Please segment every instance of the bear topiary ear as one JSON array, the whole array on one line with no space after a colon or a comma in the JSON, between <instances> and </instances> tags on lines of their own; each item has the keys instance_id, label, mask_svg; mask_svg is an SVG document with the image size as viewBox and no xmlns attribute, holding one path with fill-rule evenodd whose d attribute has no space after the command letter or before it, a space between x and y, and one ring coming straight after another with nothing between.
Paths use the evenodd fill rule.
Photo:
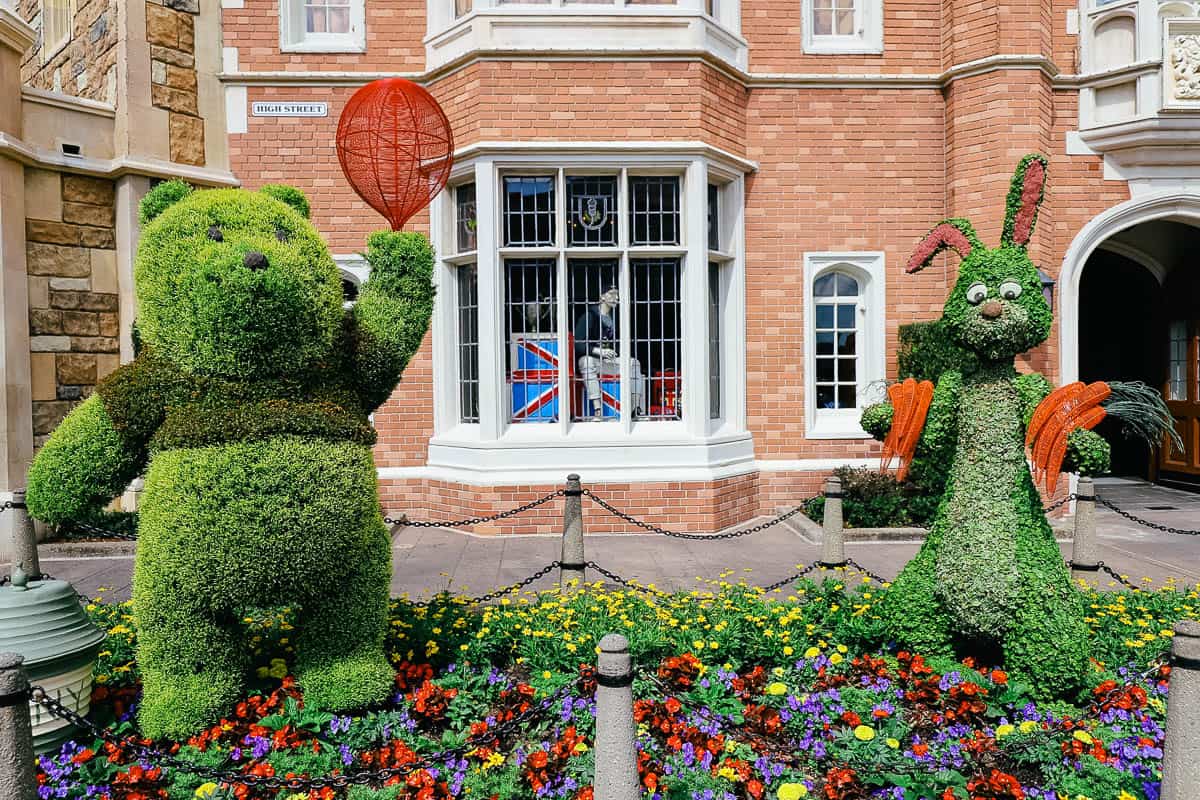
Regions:
<instances>
[{"instance_id":1,"label":"bear topiary ear","mask_svg":"<svg viewBox=\"0 0 1200 800\"><path fill-rule=\"evenodd\" d=\"M261 187L259 192L278 200L291 207L307 220L310 216L310 204L304 193L292 186L281 184L269 184Z\"/></svg>"},{"instance_id":2,"label":"bear topiary ear","mask_svg":"<svg viewBox=\"0 0 1200 800\"><path fill-rule=\"evenodd\" d=\"M139 206L139 220L142 225L146 225L158 216L169 207L183 199L192 193L194 189L190 184L178 179L173 179L158 184L141 199Z\"/></svg>"}]
</instances>

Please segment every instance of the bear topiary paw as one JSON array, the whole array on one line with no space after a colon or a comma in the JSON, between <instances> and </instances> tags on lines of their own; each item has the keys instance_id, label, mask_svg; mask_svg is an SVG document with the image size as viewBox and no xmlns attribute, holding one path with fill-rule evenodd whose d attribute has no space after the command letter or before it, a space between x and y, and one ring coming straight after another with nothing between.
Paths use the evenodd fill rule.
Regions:
<instances>
[{"instance_id":1,"label":"bear topiary paw","mask_svg":"<svg viewBox=\"0 0 1200 800\"><path fill-rule=\"evenodd\" d=\"M305 707L334 712L360 708L387 700L394 686L395 672L377 648L343 656L323 662L299 665L297 678L304 695Z\"/></svg>"},{"instance_id":2,"label":"bear topiary paw","mask_svg":"<svg viewBox=\"0 0 1200 800\"><path fill-rule=\"evenodd\" d=\"M149 739L185 738L217 722L239 699L243 691L241 672L224 673L211 669L188 675L160 673L143 669L143 698L138 710L138 721L143 735Z\"/></svg>"}]
</instances>

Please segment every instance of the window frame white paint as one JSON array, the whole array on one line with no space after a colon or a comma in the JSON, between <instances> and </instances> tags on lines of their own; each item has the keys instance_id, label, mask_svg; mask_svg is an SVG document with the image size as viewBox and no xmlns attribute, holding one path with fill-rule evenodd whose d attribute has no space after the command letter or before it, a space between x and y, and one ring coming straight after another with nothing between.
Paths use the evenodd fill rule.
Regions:
<instances>
[{"instance_id":1,"label":"window frame white paint","mask_svg":"<svg viewBox=\"0 0 1200 800\"><path fill-rule=\"evenodd\" d=\"M643 143L630 145L602 144L589 153L586 145L504 148L458 157L448 187L431 204L431 237L438 259L434 278L439 287L452 287L455 264L470 261L476 263L479 299L479 423L461 423L458 402L458 361L456 303L448 288L436 296L433 320L434 435L430 441L428 465L466 480L529 479L531 466L558 481L571 470L598 479L623 479L634 461L647 468L671 470L672 479L711 479L753 471L753 448L745 417L745 348L744 163L699 144L692 149ZM533 424L508 422L504 371L503 258L510 250L502 246L502 175L558 170L567 175L573 170L615 173L626 186L629 174L672 173L682 176L681 246L661 248L628 248L625 252L638 255L659 249L683 254L683 414L681 420L634 420L628 415L617 421L571 423L563 413L556 422ZM725 263L722 356L722 413L720 419L709 419L708 265L710 256ZM461 254L454 253L454 186L472 182L476 192L476 250ZM707 187L710 180L722 183L722 252L707 248ZM559 231L566 207L558 185ZM620 225L627 226L627 209L621 208ZM627 401L628 381L622 381L622 399Z\"/></svg>"},{"instance_id":2,"label":"window frame white paint","mask_svg":"<svg viewBox=\"0 0 1200 800\"><path fill-rule=\"evenodd\" d=\"M887 322L885 254L881 251L859 252L808 252L803 255L804 289L803 316L805 407L805 434L807 439L862 439L871 437L860 425L861 410L871 403L883 399L880 383L886 379L886 326ZM843 271L857 279L860 287L860 301L856 312L861 335L857 337L859 350L857 407L853 409L818 409L816 405L815 352L815 303L812 289L816 278L833 271Z\"/></svg>"},{"instance_id":3,"label":"window frame white paint","mask_svg":"<svg viewBox=\"0 0 1200 800\"><path fill-rule=\"evenodd\" d=\"M815 35L813 26L814 12L813 0L801 0L801 15L802 51L807 54L880 54L884 51L883 28L883 0L856 0L856 15L858 31L855 35Z\"/></svg>"},{"instance_id":4,"label":"window frame white paint","mask_svg":"<svg viewBox=\"0 0 1200 800\"><path fill-rule=\"evenodd\" d=\"M279 7L280 37L280 51L287 53L365 53L366 49L365 0L350 0L350 31L344 34L320 33L308 33L305 29L304 11L305 0L280 0Z\"/></svg>"}]
</instances>

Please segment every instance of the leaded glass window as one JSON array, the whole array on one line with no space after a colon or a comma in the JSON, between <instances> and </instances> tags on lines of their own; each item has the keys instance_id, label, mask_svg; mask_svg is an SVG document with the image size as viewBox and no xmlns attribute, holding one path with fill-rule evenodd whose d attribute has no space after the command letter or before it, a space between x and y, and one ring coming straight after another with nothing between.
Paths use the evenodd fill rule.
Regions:
<instances>
[{"instance_id":1,"label":"leaded glass window","mask_svg":"<svg viewBox=\"0 0 1200 800\"><path fill-rule=\"evenodd\" d=\"M475 264L468 264L455 268L457 303L458 362L459 380L459 420L464 423L479 423L479 361L478 284Z\"/></svg>"},{"instance_id":2,"label":"leaded glass window","mask_svg":"<svg viewBox=\"0 0 1200 800\"><path fill-rule=\"evenodd\" d=\"M504 178L504 245L512 247L554 246L555 242L555 180L553 176L515 176Z\"/></svg>"},{"instance_id":3,"label":"leaded glass window","mask_svg":"<svg viewBox=\"0 0 1200 800\"><path fill-rule=\"evenodd\" d=\"M723 295L720 262L708 262L708 332L709 392L709 419L720 419L722 411L722 384L721 380L722 366L722 348L721 344Z\"/></svg>"},{"instance_id":4,"label":"leaded glass window","mask_svg":"<svg viewBox=\"0 0 1200 800\"><path fill-rule=\"evenodd\" d=\"M506 364L511 400L510 418L512 422L552 422L558 419L560 405L558 375L561 342L558 335L556 304L557 261L553 258L509 258L504 260L506 345Z\"/></svg>"},{"instance_id":5,"label":"leaded glass window","mask_svg":"<svg viewBox=\"0 0 1200 800\"><path fill-rule=\"evenodd\" d=\"M1188 325L1187 320L1172 320L1169 325L1168 384L1168 399L1175 400L1188 400L1187 391Z\"/></svg>"},{"instance_id":6,"label":"leaded glass window","mask_svg":"<svg viewBox=\"0 0 1200 800\"><path fill-rule=\"evenodd\" d=\"M568 202L568 246L615 246L617 242L617 178L605 176L566 177L566 187Z\"/></svg>"},{"instance_id":7,"label":"leaded glass window","mask_svg":"<svg viewBox=\"0 0 1200 800\"><path fill-rule=\"evenodd\" d=\"M630 210L630 232L632 245L678 245L680 241L680 179L676 176L635 176L629 178Z\"/></svg>"},{"instance_id":8,"label":"leaded glass window","mask_svg":"<svg viewBox=\"0 0 1200 800\"><path fill-rule=\"evenodd\" d=\"M720 189L717 185L709 184L707 188L707 245L709 250L720 251L720 211L719 207Z\"/></svg>"},{"instance_id":9,"label":"leaded glass window","mask_svg":"<svg viewBox=\"0 0 1200 800\"><path fill-rule=\"evenodd\" d=\"M568 318L571 323L570 340L572 347L572 421L619 418L620 414L620 304L609 306L601 303L603 297L619 286L619 261L615 259L590 259L570 258L567 263L568 287Z\"/></svg>"},{"instance_id":10,"label":"leaded glass window","mask_svg":"<svg viewBox=\"0 0 1200 800\"><path fill-rule=\"evenodd\" d=\"M476 249L476 192L474 183L466 183L455 188L455 226L457 251L461 253L472 251Z\"/></svg>"},{"instance_id":11,"label":"leaded glass window","mask_svg":"<svg viewBox=\"0 0 1200 800\"><path fill-rule=\"evenodd\" d=\"M648 377L648 405L646 417L650 419L682 419L682 384L683 380L681 296L681 258L645 258L630 260L632 295L632 339L633 355L637 362L637 372Z\"/></svg>"},{"instance_id":12,"label":"leaded glass window","mask_svg":"<svg viewBox=\"0 0 1200 800\"><path fill-rule=\"evenodd\" d=\"M861 296L859 281L849 274L832 270L817 277L812 287L814 302L815 369L816 401L817 409L844 409L857 407L858 399L860 349L858 311Z\"/></svg>"}]
</instances>

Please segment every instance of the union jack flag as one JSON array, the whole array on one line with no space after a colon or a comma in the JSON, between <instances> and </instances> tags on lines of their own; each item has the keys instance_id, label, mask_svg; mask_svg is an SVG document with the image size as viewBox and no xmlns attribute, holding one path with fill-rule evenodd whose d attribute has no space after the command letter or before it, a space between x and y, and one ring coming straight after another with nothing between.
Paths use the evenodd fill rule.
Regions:
<instances>
[{"instance_id":1,"label":"union jack flag","mask_svg":"<svg viewBox=\"0 0 1200 800\"><path fill-rule=\"evenodd\" d=\"M514 369L510 378L512 389L513 421L539 420L550 421L557 419L559 394L557 338L517 338L514 342Z\"/></svg>"}]
</instances>

